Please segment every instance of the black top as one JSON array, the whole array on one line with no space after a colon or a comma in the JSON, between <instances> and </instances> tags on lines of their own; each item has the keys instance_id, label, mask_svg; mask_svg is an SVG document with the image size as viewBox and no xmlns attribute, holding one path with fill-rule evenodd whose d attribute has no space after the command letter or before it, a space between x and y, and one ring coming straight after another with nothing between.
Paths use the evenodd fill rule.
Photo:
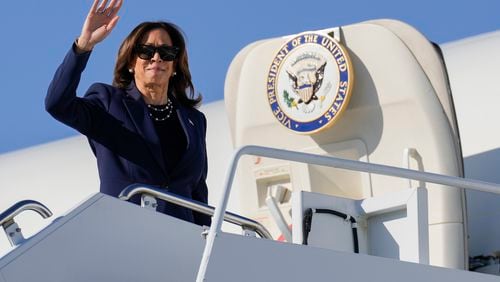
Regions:
<instances>
[{"instance_id":1,"label":"black top","mask_svg":"<svg viewBox=\"0 0 500 282\"><path fill-rule=\"evenodd\" d=\"M170 115L167 117L161 113L156 112L150 108L148 108L152 118L157 134L159 138L164 161L168 172L170 174L177 164L178 164L186 150L187 142L186 136L178 117L175 107L174 108ZM153 118L160 113L160 115L158 119Z\"/></svg>"}]
</instances>

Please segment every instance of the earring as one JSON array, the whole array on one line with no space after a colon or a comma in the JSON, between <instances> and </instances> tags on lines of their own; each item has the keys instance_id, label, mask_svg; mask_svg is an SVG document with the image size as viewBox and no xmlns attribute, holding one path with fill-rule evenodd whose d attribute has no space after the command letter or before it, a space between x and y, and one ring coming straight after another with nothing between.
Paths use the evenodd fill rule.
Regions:
<instances>
[{"instance_id":1,"label":"earring","mask_svg":"<svg viewBox=\"0 0 500 282\"><path fill-rule=\"evenodd\" d=\"M128 69L129 73L133 73L134 72L132 68L130 68Z\"/></svg>"},{"instance_id":2,"label":"earring","mask_svg":"<svg viewBox=\"0 0 500 282\"><path fill-rule=\"evenodd\" d=\"M176 76L177 72L174 71L172 75L172 76Z\"/></svg>"}]
</instances>

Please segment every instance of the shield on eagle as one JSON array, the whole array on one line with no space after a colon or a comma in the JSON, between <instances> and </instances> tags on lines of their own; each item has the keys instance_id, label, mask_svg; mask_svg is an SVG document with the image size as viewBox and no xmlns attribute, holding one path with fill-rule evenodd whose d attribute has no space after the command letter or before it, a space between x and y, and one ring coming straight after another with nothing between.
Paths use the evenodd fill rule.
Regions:
<instances>
[{"instance_id":1,"label":"shield on eagle","mask_svg":"<svg viewBox=\"0 0 500 282\"><path fill-rule=\"evenodd\" d=\"M299 97L298 104L303 103L308 104L312 101L317 99L316 95L315 95L320 88L324 77L324 73L327 62L323 60L318 60L315 58L309 58L298 61L296 64L286 71L292 83L292 88L294 92Z\"/></svg>"}]
</instances>

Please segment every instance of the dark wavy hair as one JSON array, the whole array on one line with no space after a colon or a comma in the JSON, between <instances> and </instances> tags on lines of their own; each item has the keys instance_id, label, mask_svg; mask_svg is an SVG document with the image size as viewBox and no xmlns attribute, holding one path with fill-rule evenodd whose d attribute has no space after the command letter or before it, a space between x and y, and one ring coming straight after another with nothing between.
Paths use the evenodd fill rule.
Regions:
<instances>
[{"instance_id":1,"label":"dark wavy hair","mask_svg":"<svg viewBox=\"0 0 500 282\"><path fill-rule=\"evenodd\" d=\"M179 102L186 106L193 107L198 107L202 99L201 95L195 95L194 89L189 68L187 51L183 33L179 27L174 24L161 21L156 22L144 22L135 27L122 43L119 49L114 72L113 86L124 89L128 87L134 78L133 74L128 71L136 57L134 49L136 45L142 41L148 32L157 29L163 29L168 33L172 40L173 45L179 47L179 51L174 63L176 75L171 78L169 85L169 92L171 89Z\"/></svg>"}]
</instances>

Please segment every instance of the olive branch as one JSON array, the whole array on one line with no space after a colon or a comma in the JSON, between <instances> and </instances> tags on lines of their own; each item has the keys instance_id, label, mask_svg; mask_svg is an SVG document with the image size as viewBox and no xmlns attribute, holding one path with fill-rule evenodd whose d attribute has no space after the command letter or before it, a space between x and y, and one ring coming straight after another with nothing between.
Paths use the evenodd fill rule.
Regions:
<instances>
[{"instance_id":1,"label":"olive branch","mask_svg":"<svg viewBox=\"0 0 500 282\"><path fill-rule=\"evenodd\" d=\"M283 96L284 100L289 108L294 107L298 109L297 104L297 103L293 97L290 97L289 93L285 90L284 89L284 94Z\"/></svg>"}]
</instances>

